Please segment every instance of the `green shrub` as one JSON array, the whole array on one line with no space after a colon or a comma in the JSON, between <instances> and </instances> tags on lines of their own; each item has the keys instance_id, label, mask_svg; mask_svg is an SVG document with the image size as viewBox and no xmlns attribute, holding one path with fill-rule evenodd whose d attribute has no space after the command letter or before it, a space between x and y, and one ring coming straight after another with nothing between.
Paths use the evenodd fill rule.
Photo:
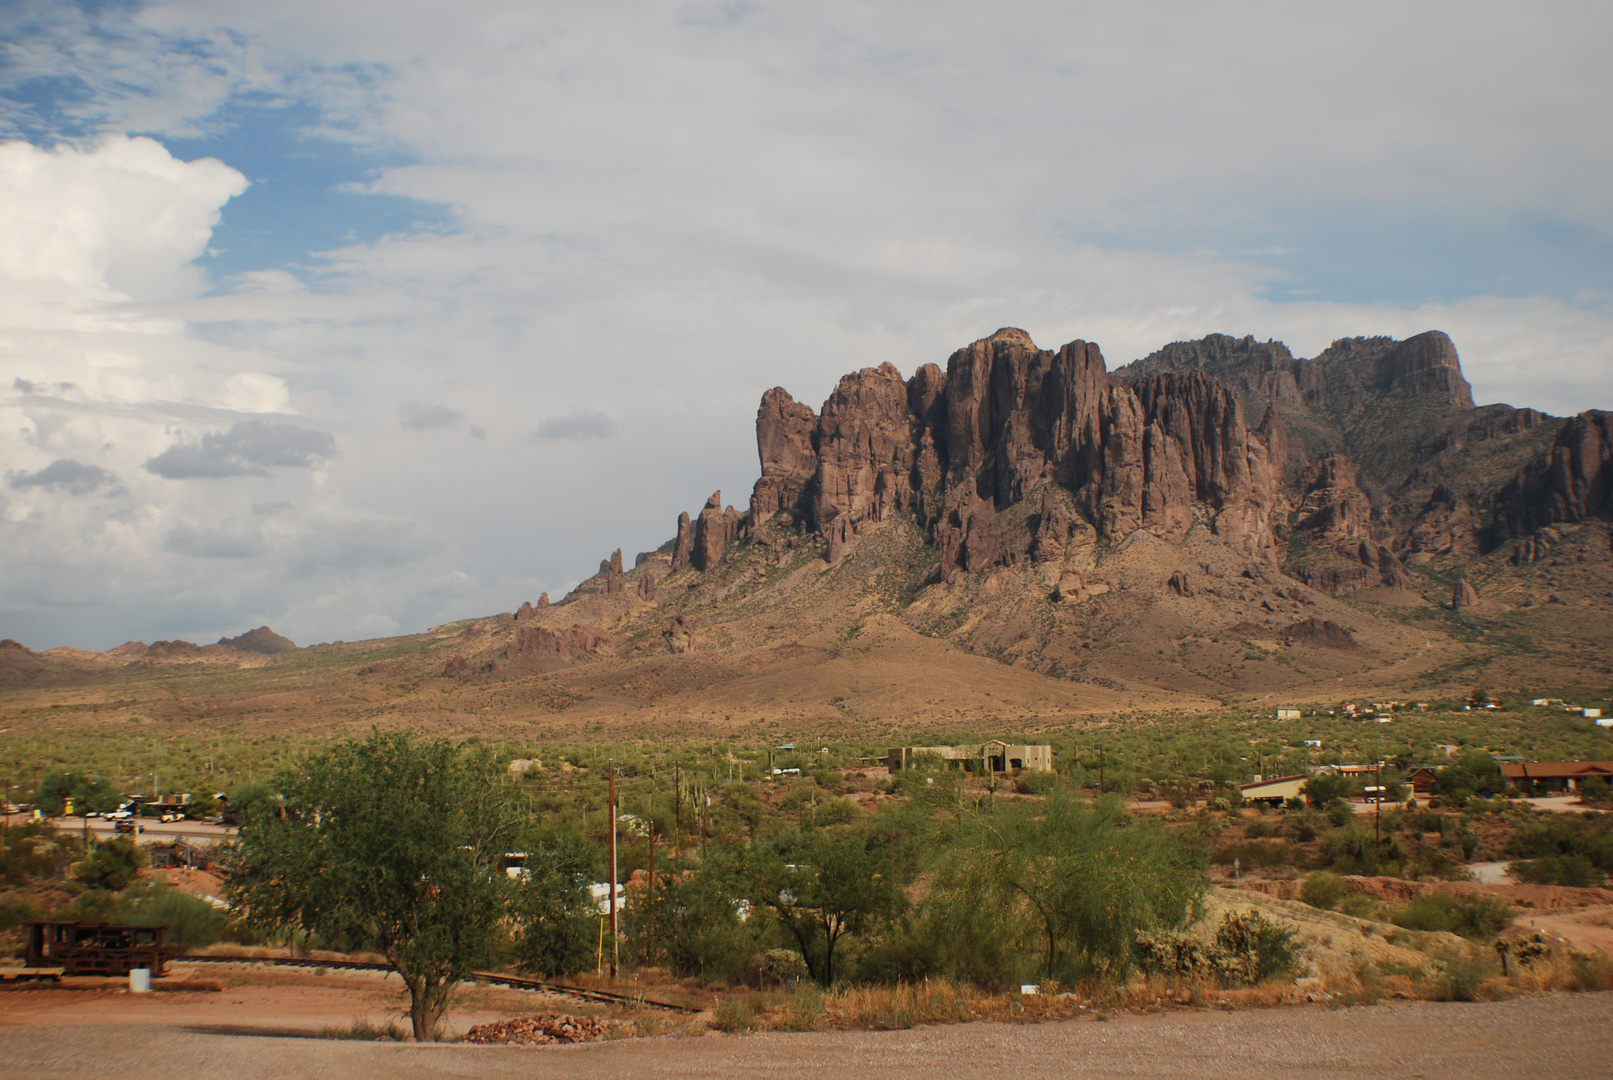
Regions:
<instances>
[{"instance_id":1,"label":"green shrub","mask_svg":"<svg viewBox=\"0 0 1613 1080\"><path fill-rule=\"evenodd\" d=\"M1174 978L1213 977L1227 986L1253 984L1294 973L1299 964L1302 951L1293 931L1255 912L1229 912L1222 921L1212 942L1206 943L1190 933L1167 929L1138 933L1135 943L1138 964L1145 972Z\"/></svg>"},{"instance_id":2,"label":"green shrub","mask_svg":"<svg viewBox=\"0 0 1613 1080\"><path fill-rule=\"evenodd\" d=\"M1371 897L1364 893L1351 891L1345 895L1339 905L1339 910L1352 918L1361 919L1376 918L1378 903Z\"/></svg>"},{"instance_id":3,"label":"green shrub","mask_svg":"<svg viewBox=\"0 0 1613 1080\"><path fill-rule=\"evenodd\" d=\"M779 1025L783 1030L797 1032L816 1031L822 1027L825 1016L824 994L822 990L811 982L804 982L798 985L787 1001L785 1013Z\"/></svg>"},{"instance_id":4,"label":"green shrub","mask_svg":"<svg viewBox=\"0 0 1613 1080\"><path fill-rule=\"evenodd\" d=\"M1308 905L1325 910L1335 909L1351 890L1349 883L1341 876L1323 871L1317 871L1307 877L1300 890L1300 899Z\"/></svg>"},{"instance_id":5,"label":"green shrub","mask_svg":"<svg viewBox=\"0 0 1613 1080\"><path fill-rule=\"evenodd\" d=\"M1514 862L1508 865L1508 871L1520 881L1539 884L1579 887L1598 887L1605 883L1606 877L1585 854L1569 854Z\"/></svg>"},{"instance_id":6,"label":"green shrub","mask_svg":"<svg viewBox=\"0 0 1613 1080\"><path fill-rule=\"evenodd\" d=\"M1226 915L1217 931L1215 944L1223 955L1222 976L1224 982L1256 984L1272 978L1289 975L1298 967L1302 951L1294 930L1266 918L1257 912L1231 912Z\"/></svg>"},{"instance_id":7,"label":"green shrub","mask_svg":"<svg viewBox=\"0 0 1613 1080\"><path fill-rule=\"evenodd\" d=\"M1579 781L1578 794L1581 802L1599 802L1613 799L1613 786L1605 779L1598 777L1592 777Z\"/></svg>"},{"instance_id":8,"label":"green shrub","mask_svg":"<svg viewBox=\"0 0 1613 1080\"><path fill-rule=\"evenodd\" d=\"M0 901L0 934L10 930L27 921L39 918L40 913L36 905L29 898L8 898Z\"/></svg>"},{"instance_id":9,"label":"green shrub","mask_svg":"<svg viewBox=\"0 0 1613 1080\"><path fill-rule=\"evenodd\" d=\"M1464 1002L1473 1002L1481 999L1484 984L1492 969L1490 964L1482 958L1458 954L1450 954L1444 960L1443 970L1435 977L1432 996L1434 1000Z\"/></svg>"},{"instance_id":10,"label":"green shrub","mask_svg":"<svg viewBox=\"0 0 1613 1080\"><path fill-rule=\"evenodd\" d=\"M718 1030L733 1034L747 1033L755 1029L758 1023L757 1016L763 1004L760 995L751 994L742 997L730 996L719 1003L715 1010L712 1026Z\"/></svg>"},{"instance_id":11,"label":"green shrub","mask_svg":"<svg viewBox=\"0 0 1613 1080\"><path fill-rule=\"evenodd\" d=\"M74 866L75 877L89 888L116 892L127 888L135 879L139 869L147 863L146 853L129 838L120 836L109 841L94 843L84 860Z\"/></svg>"},{"instance_id":12,"label":"green shrub","mask_svg":"<svg viewBox=\"0 0 1613 1080\"><path fill-rule=\"evenodd\" d=\"M1391 921L1396 925L1410 930L1450 932L1473 940L1488 940L1494 938L1512 921L1514 914L1506 905L1486 896L1460 897L1445 893L1426 893L1416 898L1409 904L1392 912Z\"/></svg>"},{"instance_id":13,"label":"green shrub","mask_svg":"<svg viewBox=\"0 0 1613 1080\"><path fill-rule=\"evenodd\" d=\"M230 932L230 921L226 912L203 899L165 886L149 889L131 889L120 904L119 919L132 924L152 926L165 925L164 942L175 946L182 952L197 951L224 939Z\"/></svg>"},{"instance_id":14,"label":"green shrub","mask_svg":"<svg viewBox=\"0 0 1613 1080\"><path fill-rule=\"evenodd\" d=\"M1050 772L1033 771L1021 773L1015 780L1015 789L1018 793L1034 795L1046 795L1050 793L1058 786L1059 780L1057 775Z\"/></svg>"}]
</instances>

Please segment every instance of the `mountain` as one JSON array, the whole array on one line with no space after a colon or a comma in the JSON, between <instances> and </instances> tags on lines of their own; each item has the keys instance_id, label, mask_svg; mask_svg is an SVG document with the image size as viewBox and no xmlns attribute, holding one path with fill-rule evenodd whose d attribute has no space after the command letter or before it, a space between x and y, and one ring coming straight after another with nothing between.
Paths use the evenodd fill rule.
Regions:
<instances>
[{"instance_id":1,"label":"mountain","mask_svg":"<svg viewBox=\"0 0 1613 1080\"><path fill-rule=\"evenodd\" d=\"M1613 682L1612 413L1592 410L1566 419L1504 405L1475 405L1454 344L1444 333L1338 340L1314 358L1295 358L1282 343L1219 335L1174 344L1111 372L1097 345L1082 340L1044 351L1023 330L1003 329L905 377L889 362L847 374L817 410L775 387L762 395L755 421L760 474L742 510L714 493L696 513L681 513L667 542L627 563L619 549L567 596L393 640L248 654L252 642L284 642L265 628L204 651L251 672L205 679L185 643L123 646L98 661L12 651L4 659L11 685L58 686L78 666L136 681L189 660L197 676L164 675L146 697L119 691L154 715L182 677L187 708L294 714L304 698L329 722L443 724L464 716L530 731L529 724L649 735L662 730L864 732L1010 725L1020 731L1128 709L1198 708L1232 702L1327 702L1372 695L1432 697L1488 687L1603 694Z\"/></svg>"},{"instance_id":2,"label":"mountain","mask_svg":"<svg viewBox=\"0 0 1613 1080\"><path fill-rule=\"evenodd\" d=\"M1503 680L1588 680L1612 674L1600 660L1586 670L1574 654L1610 628L1610 413L1594 411L1565 419L1503 405L1475 406L1452 340L1436 330L1400 342L1387 337L1342 339L1313 359L1295 358L1282 343L1219 335L1171 345L1111 373L1096 345L1077 340L1050 352L1009 327L905 378L889 363L847 374L817 412L778 387L763 394L756 419L760 474L744 512L713 495L695 517L681 515L673 538L625 571L619 551L560 604L531 612L536 623L463 665L463 674L575 664L590 656L755 648L879 610L920 635L1047 676L1101 687L1226 699L1313 686L1349 673L1403 687L1452 686L1490 671ZM561 627L589 628L594 646L547 641ZM1529 638L1527 650L1493 649L1490 632Z\"/></svg>"}]
</instances>

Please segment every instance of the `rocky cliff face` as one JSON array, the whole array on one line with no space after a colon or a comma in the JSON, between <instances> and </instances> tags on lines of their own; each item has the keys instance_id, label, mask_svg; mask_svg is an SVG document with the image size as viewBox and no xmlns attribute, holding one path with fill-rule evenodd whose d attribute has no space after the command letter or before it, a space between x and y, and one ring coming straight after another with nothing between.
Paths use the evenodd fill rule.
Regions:
<instances>
[{"instance_id":1,"label":"rocky cliff face","mask_svg":"<svg viewBox=\"0 0 1613 1080\"><path fill-rule=\"evenodd\" d=\"M845 376L817 415L778 388L765 394L756 419L762 474L752 494L750 528L759 529L785 514L792 526L821 534L829 541L831 562L837 561L863 531L899 513L913 514L942 552L942 575L1019 560L1067 544L1074 523L998 522L1038 485L1056 485L1073 495L1079 518L1113 541L1141 528L1167 539L1180 539L1198 518L1246 555L1276 564L1273 514L1279 499L1269 448L1249 427L1238 398L1203 373L1158 375L1129 385L1111 378L1097 346L1079 340L1054 351L1040 350L1022 330L1006 329L955 352L944 370L928 364L906 381L889 363Z\"/></svg>"},{"instance_id":2,"label":"rocky cliff face","mask_svg":"<svg viewBox=\"0 0 1613 1080\"><path fill-rule=\"evenodd\" d=\"M1613 508L1613 413L1593 409L1572 418L1563 425L1548 453L1518 470L1491 501L1493 516L1491 537L1494 547L1552 524L1577 522Z\"/></svg>"},{"instance_id":3,"label":"rocky cliff face","mask_svg":"<svg viewBox=\"0 0 1613 1080\"><path fill-rule=\"evenodd\" d=\"M1058 564L1043 577L1054 600L1077 603L1102 586L1087 579L1101 553L1140 531L1176 544L1200 526L1264 574L1280 571L1333 596L1370 587L1424 588L1416 566L1454 568L1543 527L1606 512L1613 482L1613 413L1587 413L1568 422L1499 404L1476 409L1453 342L1436 330L1401 341L1385 337L1340 339L1314 359L1295 358L1282 343L1221 335L1175 344L1111 373L1097 345L1077 339L1055 350L1040 349L1022 329L1006 328L904 378L888 363L847 374L817 412L778 387L764 393L755 420L761 472L743 516L713 496L695 519L680 516L669 571L711 570L737 542L772 544L800 534L822 538L829 564L839 563L868 531L899 515L914 522L939 555L939 578L1023 564ZM619 590L619 564L606 563L578 592ZM1528 564L1540 545L1518 544L1512 563ZM1181 597L1193 592L1185 574L1170 586Z\"/></svg>"}]
</instances>

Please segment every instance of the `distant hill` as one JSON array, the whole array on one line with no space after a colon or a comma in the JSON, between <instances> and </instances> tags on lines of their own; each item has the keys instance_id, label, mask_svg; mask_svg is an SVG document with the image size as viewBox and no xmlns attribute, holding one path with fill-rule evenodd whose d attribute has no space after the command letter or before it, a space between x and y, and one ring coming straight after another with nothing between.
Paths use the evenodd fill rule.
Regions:
<instances>
[{"instance_id":1,"label":"distant hill","mask_svg":"<svg viewBox=\"0 0 1613 1080\"><path fill-rule=\"evenodd\" d=\"M233 648L240 651L271 655L292 651L297 648L296 644L290 639L276 633L266 625L246 632L234 638L221 638L217 644Z\"/></svg>"}]
</instances>

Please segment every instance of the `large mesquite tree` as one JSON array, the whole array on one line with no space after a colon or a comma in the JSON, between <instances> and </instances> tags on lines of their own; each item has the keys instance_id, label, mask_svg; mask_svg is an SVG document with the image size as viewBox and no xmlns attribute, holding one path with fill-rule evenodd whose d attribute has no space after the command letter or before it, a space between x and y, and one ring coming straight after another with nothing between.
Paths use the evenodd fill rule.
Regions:
<instances>
[{"instance_id":1,"label":"large mesquite tree","mask_svg":"<svg viewBox=\"0 0 1613 1080\"><path fill-rule=\"evenodd\" d=\"M489 754L464 750L446 741L418 741L406 733L373 733L364 741L341 744L281 772L273 784L281 797L280 812L255 815L244 824L232 857L231 898L250 925L269 931L298 927L327 940L380 950L410 990L413 1035L422 1041L434 1038L454 986L489 958L498 938L509 881L499 870L499 859L524 819Z\"/></svg>"},{"instance_id":2,"label":"large mesquite tree","mask_svg":"<svg viewBox=\"0 0 1613 1080\"><path fill-rule=\"evenodd\" d=\"M1091 806L1066 793L1058 793L1039 809L1019 803L963 822L956 861L936 882L936 890L965 900L985 922L1015 918L1040 942L1041 969L1048 975L1071 983L1089 975L1120 977L1130 966L1139 932L1180 926L1195 917L1206 884L1202 855L1154 823L1132 817L1116 799L1105 799Z\"/></svg>"}]
</instances>

